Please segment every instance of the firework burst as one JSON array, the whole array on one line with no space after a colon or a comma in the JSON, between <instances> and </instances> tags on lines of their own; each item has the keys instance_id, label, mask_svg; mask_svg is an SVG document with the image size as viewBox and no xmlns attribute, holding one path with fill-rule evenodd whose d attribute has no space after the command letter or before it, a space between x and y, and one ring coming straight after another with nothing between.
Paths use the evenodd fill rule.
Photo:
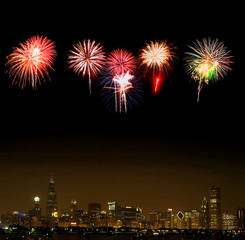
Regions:
<instances>
[{"instance_id":1,"label":"firework burst","mask_svg":"<svg viewBox=\"0 0 245 240\"><path fill-rule=\"evenodd\" d=\"M122 73L120 75L116 74L113 78L113 81L116 87L115 88L115 93L119 95L119 112L123 111L122 110L122 106L124 105L124 109L126 114L127 112L127 101L126 94L129 89L133 88L131 81L131 80L135 77L128 72L130 71L127 71L126 74Z\"/></svg>"},{"instance_id":2,"label":"firework burst","mask_svg":"<svg viewBox=\"0 0 245 240\"><path fill-rule=\"evenodd\" d=\"M133 54L125 50L121 49L117 49L117 50L112 51L109 55L107 59L107 67L110 72L114 75L119 74L119 75L124 73L124 74L129 71L131 73L136 69L137 65L137 61Z\"/></svg>"},{"instance_id":3,"label":"firework burst","mask_svg":"<svg viewBox=\"0 0 245 240\"><path fill-rule=\"evenodd\" d=\"M96 44L96 42L89 39L83 41L83 44L80 42L73 46L75 50L71 50L70 53L71 53L68 57L68 63L71 65L68 67L73 69L75 73L82 74L84 78L85 77L89 77L89 91L91 96L91 78L96 77L98 73L102 70L105 65L105 54L103 48L100 44L101 43Z\"/></svg>"},{"instance_id":4,"label":"firework burst","mask_svg":"<svg viewBox=\"0 0 245 240\"><path fill-rule=\"evenodd\" d=\"M41 79L45 80L44 79L45 75L49 77L48 68L53 70L52 65L57 54L55 48L54 42L53 42L45 37L33 36L24 43L20 43L18 47L13 48L13 53L7 56L7 60L6 66L9 67L7 73L11 76L13 76L13 84L18 83L23 88L28 84L30 84L34 90L37 83L41 84Z\"/></svg>"},{"instance_id":5,"label":"firework burst","mask_svg":"<svg viewBox=\"0 0 245 240\"><path fill-rule=\"evenodd\" d=\"M169 73L171 69L172 71L173 65L173 61L175 57L174 49L176 49L171 45L173 44L167 44L166 40L161 42L155 41L156 42L151 41L151 42L141 49L140 57L141 61L140 65L145 67L145 73L149 72L150 70L153 74L153 78L156 75L160 76L160 75ZM154 84L154 92L156 92L158 88L159 82L161 78L158 77Z\"/></svg>"},{"instance_id":6,"label":"firework burst","mask_svg":"<svg viewBox=\"0 0 245 240\"><path fill-rule=\"evenodd\" d=\"M211 38L205 39L205 38L201 41L197 40L194 44L194 46L188 46L193 52L186 52L186 67L187 71L191 76L194 81L198 83L198 93L197 102L199 102L200 92L202 88L203 84L209 84L209 82L215 82L225 77L230 69L231 70L230 64L232 63L231 58L229 55L230 51L228 51L223 42L221 42L217 39L212 41Z\"/></svg>"},{"instance_id":7,"label":"firework burst","mask_svg":"<svg viewBox=\"0 0 245 240\"><path fill-rule=\"evenodd\" d=\"M118 99L117 93L119 87L120 91L118 92L123 92L123 82L129 75L133 73L137 66L137 61L135 57L134 57L132 53L122 49L119 49L112 51L109 55L107 59L107 70L112 74L113 78L118 80L112 81L114 83L115 105L115 110L117 113L118 103ZM121 113L121 107L123 102L125 103L125 112L127 112L126 96L125 93L122 93L119 98L119 110ZM122 97L124 97L124 101L123 101Z\"/></svg>"},{"instance_id":8,"label":"firework burst","mask_svg":"<svg viewBox=\"0 0 245 240\"><path fill-rule=\"evenodd\" d=\"M134 105L135 106L142 102L142 92L143 94L142 82L140 81L141 77L138 72L132 73L128 72L114 75L106 69L101 73L100 80L100 86L102 90L100 95L103 96L105 104L107 110L122 113L127 113L128 109L132 109Z\"/></svg>"}]
</instances>

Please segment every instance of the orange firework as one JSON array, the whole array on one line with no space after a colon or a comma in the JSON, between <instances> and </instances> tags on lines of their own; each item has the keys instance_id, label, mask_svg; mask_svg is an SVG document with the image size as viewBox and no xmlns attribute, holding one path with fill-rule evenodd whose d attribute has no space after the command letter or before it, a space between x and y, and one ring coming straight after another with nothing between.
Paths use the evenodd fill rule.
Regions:
<instances>
[{"instance_id":1,"label":"orange firework","mask_svg":"<svg viewBox=\"0 0 245 240\"><path fill-rule=\"evenodd\" d=\"M37 83L41 84L41 79L45 80L44 79L45 75L49 76L48 70L51 69L53 70L52 65L57 54L55 48L54 43L46 37L33 36L22 44L21 42L19 45L21 47L14 47L12 53L6 57L8 60L5 66L9 67L8 72L10 76L13 76L13 84L19 84L23 89L26 85L30 84L34 90Z\"/></svg>"},{"instance_id":2,"label":"orange firework","mask_svg":"<svg viewBox=\"0 0 245 240\"><path fill-rule=\"evenodd\" d=\"M171 45L173 44L167 44L166 40L161 42L155 41L156 42L151 41L149 45L147 43L145 47L141 49L140 57L141 61L141 66L145 66L145 72L151 71L153 74L153 76L158 75L167 74L173 67L173 61L175 57L175 54L173 50L176 49ZM156 92L158 88L160 79L159 76L155 82L154 91L155 92Z\"/></svg>"}]
</instances>

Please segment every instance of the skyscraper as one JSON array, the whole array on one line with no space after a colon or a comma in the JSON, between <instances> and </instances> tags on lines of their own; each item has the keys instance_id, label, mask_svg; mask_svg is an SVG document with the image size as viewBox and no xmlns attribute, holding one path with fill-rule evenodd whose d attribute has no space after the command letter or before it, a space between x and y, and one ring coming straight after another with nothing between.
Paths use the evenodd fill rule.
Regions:
<instances>
[{"instance_id":1,"label":"skyscraper","mask_svg":"<svg viewBox=\"0 0 245 240\"><path fill-rule=\"evenodd\" d=\"M237 215L233 213L228 213L227 211L222 214L222 230L235 230L237 227Z\"/></svg>"},{"instance_id":2,"label":"skyscraper","mask_svg":"<svg viewBox=\"0 0 245 240\"><path fill-rule=\"evenodd\" d=\"M209 205L207 200L206 197L204 197L201 203L200 221L200 227L204 229L209 229Z\"/></svg>"},{"instance_id":3,"label":"skyscraper","mask_svg":"<svg viewBox=\"0 0 245 240\"><path fill-rule=\"evenodd\" d=\"M46 218L48 227L52 227L57 225L58 218L57 205L56 195L55 186L54 178L53 175L50 179L49 183L48 198L46 209Z\"/></svg>"},{"instance_id":4,"label":"skyscraper","mask_svg":"<svg viewBox=\"0 0 245 240\"><path fill-rule=\"evenodd\" d=\"M108 205L108 211L113 219L116 220L120 219L120 206L119 206L117 201L112 201L107 203Z\"/></svg>"},{"instance_id":5,"label":"skyscraper","mask_svg":"<svg viewBox=\"0 0 245 240\"><path fill-rule=\"evenodd\" d=\"M185 229L191 229L191 211L185 211L184 215L186 216L184 218L185 222Z\"/></svg>"},{"instance_id":6,"label":"skyscraper","mask_svg":"<svg viewBox=\"0 0 245 240\"><path fill-rule=\"evenodd\" d=\"M198 229L200 226L200 212L197 210L195 209L191 211L191 228L194 229Z\"/></svg>"},{"instance_id":7,"label":"skyscraper","mask_svg":"<svg viewBox=\"0 0 245 240\"><path fill-rule=\"evenodd\" d=\"M90 226L95 226L96 224L97 219L101 218L100 217L101 209L101 204L99 203L88 203L88 222Z\"/></svg>"},{"instance_id":8,"label":"skyscraper","mask_svg":"<svg viewBox=\"0 0 245 240\"><path fill-rule=\"evenodd\" d=\"M243 208L238 208L237 211L237 228L241 230L244 230L245 228L245 209Z\"/></svg>"},{"instance_id":9,"label":"skyscraper","mask_svg":"<svg viewBox=\"0 0 245 240\"><path fill-rule=\"evenodd\" d=\"M40 202L40 198L36 196L37 197L34 197L33 205L33 209L29 211L29 216L31 217L35 217L39 219L40 217L41 219L41 213Z\"/></svg>"},{"instance_id":10,"label":"skyscraper","mask_svg":"<svg viewBox=\"0 0 245 240\"><path fill-rule=\"evenodd\" d=\"M73 221L75 213L76 212L78 208L77 207L77 203L76 199L72 199L70 205L70 216Z\"/></svg>"},{"instance_id":11,"label":"skyscraper","mask_svg":"<svg viewBox=\"0 0 245 240\"><path fill-rule=\"evenodd\" d=\"M220 187L212 186L214 187L210 187L210 227L211 229L220 230L222 229L222 223L221 206L221 196Z\"/></svg>"}]
</instances>

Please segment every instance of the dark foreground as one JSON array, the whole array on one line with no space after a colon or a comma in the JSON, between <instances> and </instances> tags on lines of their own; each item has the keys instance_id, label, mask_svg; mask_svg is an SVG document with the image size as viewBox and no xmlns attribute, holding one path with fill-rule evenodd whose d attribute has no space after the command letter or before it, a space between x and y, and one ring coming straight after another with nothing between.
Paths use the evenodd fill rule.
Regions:
<instances>
[{"instance_id":1,"label":"dark foreground","mask_svg":"<svg viewBox=\"0 0 245 240\"><path fill-rule=\"evenodd\" d=\"M72 233L68 233L38 234L14 234L8 233L0 234L0 240L166 240L170 239L177 240L230 240L240 240L245 239L245 233L229 232L209 233L207 234L203 232L201 233L186 233L188 232L176 233L173 232L169 233L143 233L76 233L70 232Z\"/></svg>"}]
</instances>

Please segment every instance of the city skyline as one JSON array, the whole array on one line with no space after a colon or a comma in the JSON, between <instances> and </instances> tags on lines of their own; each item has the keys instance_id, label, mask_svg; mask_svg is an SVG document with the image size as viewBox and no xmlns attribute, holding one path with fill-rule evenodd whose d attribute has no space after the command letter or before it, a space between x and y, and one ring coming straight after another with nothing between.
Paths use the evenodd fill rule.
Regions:
<instances>
[{"instance_id":1,"label":"city skyline","mask_svg":"<svg viewBox=\"0 0 245 240\"><path fill-rule=\"evenodd\" d=\"M79 209L83 209L84 212L89 211L89 204L96 203L100 204L102 210L108 211L108 206L109 202L119 202L121 206L121 202L116 199L110 199L105 202L93 201L87 202L85 207L84 203L82 207L75 195L64 206L64 201L60 200L63 204L60 205L56 199L55 181L54 173L49 179L48 197L42 199L37 193L32 199L34 199L34 213L38 215L46 216L47 221L53 221L57 222L60 217L61 212L65 209L69 209L71 207L71 203L75 200L76 205ZM161 211L169 209L173 209L173 212L176 216L179 211L189 211L197 209L200 213L204 211L204 216L206 209L210 215L210 216L214 213L219 214L220 218L223 212L235 213L238 208L244 208L244 206L238 205L235 209L231 209L223 208L224 202L220 200L221 193L220 192L220 187L212 185L214 186L209 186L209 195L204 195L200 202L198 207L195 207L199 204L197 202L194 206L186 209L182 206L177 209L171 206L155 209L152 207L150 211L144 211L145 209L143 205L138 205L132 202L135 205L129 204L131 199L124 201L124 206L135 207L140 207L143 211L144 216L148 219L151 211ZM27 213L31 214L29 206L28 210L23 211L23 208L12 208L8 211L0 213L1 214L16 211L21 212L27 214ZM215 217L213 221L211 217L210 217L210 223L207 223L213 228L220 227L222 223L217 223L217 217ZM211 210L217 208L211 205L215 205L217 200L213 200L218 198L219 205L218 210ZM35 208L35 203L38 203L38 209ZM41 215L41 209L43 210ZM216 191L218 192L216 195ZM205 225L205 223L202 224Z\"/></svg>"},{"instance_id":2,"label":"city skyline","mask_svg":"<svg viewBox=\"0 0 245 240\"><path fill-rule=\"evenodd\" d=\"M78 204L75 198L71 199L69 208L59 210L59 204L57 203L54 176L51 176L49 180L48 196L48 200L46 204L46 214L42 215L41 200L37 195L33 199L33 207L26 214L15 209L8 213L1 214L0 226L6 230L12 225L19 225L25 227L46 227L51 228L58 227L66 229L70 227L88 227L86 228L103 227L119 228L123 227L147 229L159 229L163 228L168 229L196 229L227 230L244 230L245 222L244 213L245 215L245 208L238 207L235 212L222 211L221 190L219 186L209 186L209 198L204 197L199 208L182 211L180 210L175 210L171 208L154 210L150 211L147 216L143 209L137 206L123 206L117 201L108 201L105 208L98 202L89 202L86 209L81 209Z\"/></svg>"},{"instance_id":3,"label":"city skyline","mask_svg":"<svg viewBox=\"0 0 245 240\"><path fill-rule=\"evenodd\" d=\"M175 208L183 210L193 207L198 208L204 196L209 196L208 187L212 185L219 185L223 190L224 209L231 211L240 206L244 206L244 193L240 190L243 179L243 153L239 146L225 148L221 145L207 143L199 140L195 142L178 139L178 141L170 137L166 140L150 140L145 137L140 138L133 136L125 143L123 134L120 139L113 136L106 138L93 133L93 141L90 134L86 142L79 140L73 136L69 138L50 138L38 139L31 143L25 139L22 143L7 145L1 151L1 157L4 161L1 166L3 179L8 179L8 185L3 180L1 187L3 196L1 200L0 213L5 212L5 210L15 208L27 210L31 202L31 196L38 195L42 200L46 199L47 186L45 182L51 173L55 173L57 194L57 200L63 209L68 204L69 200L75 197L84 207L89 201L103 202L116 199L123 204L136 205L144 205L147 211L151 210L152 205L165 208ZM9 179L9 168L14 177ZM111 141L115 138L118 144L117 146ZM15 191L9 191L10 186L14 187ZM123 146L124 152L117 154ZM98 149L97 153L92 149Z\"/></svg>"}]
</instances>

